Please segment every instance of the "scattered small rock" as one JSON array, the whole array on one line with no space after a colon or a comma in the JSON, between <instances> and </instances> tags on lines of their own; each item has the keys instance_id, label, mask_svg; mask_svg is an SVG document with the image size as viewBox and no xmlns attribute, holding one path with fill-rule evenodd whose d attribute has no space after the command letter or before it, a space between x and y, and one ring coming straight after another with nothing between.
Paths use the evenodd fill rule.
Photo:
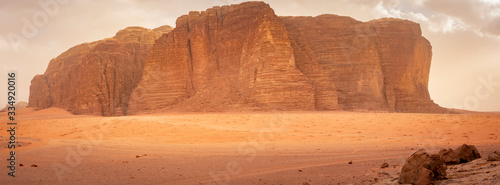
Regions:
<instances>
[{"instance_id":1,"label":"scattered small rock","mask_svg":"<svg viewBox=\"0 0 500 185\"><path fill-rule=\"evenodd\" d=\"M474 145L469 145L463 144L463 145L457 148L456 151L457 154L460 159L460 163L466 163L478 158L482 158L481 157L478 151Z\"/></svg>"},{"instance_id":2,"label":"scattered small rock","mask_svg":"<svg viewBox=\"0 0 500 185\"><path fill-rule=\"evenodd\" d=\"M35 164L32 164L31 167L39 167Z\"/></svg>"},{"instance_id":3,"label":"scattered small rock","mask_svg":"<svg viewBox=\"0 0 500 185\"><path fill-rule=\"evenodd\" d=\"M495 152L489 155L487 159L487 161L500 161L500 152L496 151Z\"/></svg>"},{"instance_id":4,"label":"scattered small rock","mask_svg":"<svg viewBox=\"0 0 500 185\"><path fill-rule=\"evenodd\" d=\"M20 167L24 166L21 162L19 165L20 166L22 166Z\"/></svg>"},{"instance_id":5,"label":"scattered small rock","mask_svg":"<svg viewBox=\"0 0 500 185\"><path fill-rule=\"evenodd\" d=\"M349 161L348 164L353 164L353 162L351 161Z\"/></svg>"},{"instance_id":6,"label":"scattered small rock","mask_svg":"<svg viewBox=\"0 0 500 185\"><path fill-rule=\"evenodd\" d=\"M381 168L385 168L389 167L389 164L387 163L383 163L381 166Z\"/></svg>"},{"instance_id":7,"label":"scattered small rock","mask_svg":"<svg viewBox=\"0 0 500 185\"><path fill-rule=\"evenodd\" d=\"M390 176L390 174L386 172L379 172L378 175L381 176Z\"/></svg>"},{"instance_id":8,"label":"scattered small rock","mask_svg":"<svg viewBox=\"0 0 500 185\"><path fill-rule=\"evenodd\" d=\"M298 172L302 172L301 168L300 170L299 168Z\"/></svg>"}]
</instances>

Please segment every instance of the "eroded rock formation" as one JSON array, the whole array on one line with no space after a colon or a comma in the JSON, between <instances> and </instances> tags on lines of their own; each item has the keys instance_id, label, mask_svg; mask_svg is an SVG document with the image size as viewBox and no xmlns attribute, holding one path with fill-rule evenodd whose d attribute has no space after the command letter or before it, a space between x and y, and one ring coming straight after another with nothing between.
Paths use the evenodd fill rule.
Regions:
<instances>
[{"instance_id":1,"label":"eroded rock formation","mask_svg":"<svg viewBox=\"0 0 500 185\"><path fill-rule=\"evenodd\" d=\"M175 29L169 34L158 39L145 65L143 78L131 97L129 113L134 114L173 106L195 111L217 111L234 108L296 110L314 110L316 106L315 93L315 87L312 81L296 67L293 48L286 28L282 21L266 3L244 3L239 5L216 7L203 12L192 12L177 19ZM329 109L336 109L337 102L333 82L325 85L330 87L330 94L325 93L320 89L320 97L330 102ZM317 70L321 70L316 64ZM331 95L326 97L322 94Z\"/></svg>"},{"instance_id":2,"label":"eroded rock formation","mask_svg":"<svg viewBox=\"0 0 500 185\"><path fill-rule=\"evenodd\" d=\"M367 22L361 22L348 17L333 15L323 15L316 17L282 17L292 38L302 48L309 51L308 55L313 57L329 75L329 78L333 80L337 90L339 108L345 110L385 110L403 112L440 112L444 110L432 102L428 91L428 82L432 50L430 43L422 36L419 24L410 21L390 18L380 19ZM303 63L297 60L297 64Z\"/></svg>"},{"instance_id":3,"label":"eroded rock formation","mask_svg":"<svg viewBox=\"0 0 500 185\"><path fill-rule=\"evenodd\" d=\"M403 167L402 167L398 182L400 184L420 184L424 185L433 184L433 181L437 180L446 179L446 171L447 167L444 162L438 154L428 154L424 149L420 149L409 157L406 161Z\"/></svg>"},{"instance_id":4,"label":"eroded rock formation","mask_svg":"<svg viewBox=\"0 0 500 185\"><path fill-rule=\"evenodd\" d=\"M473 145L471 145L463 144L456 149L456 152L458 156L460 159L460 163L464 163L472 161L476 159L481 158L481 156L479 152L475 146Z\"/></svg>"},{"instance_id":5,"label":"eroded rock formation","mask_svg":"<svg viewBox=\"0 0 500 185\"><path fill-rule=\"evenodd\" d=\"M445 163L447 165L451 165L458 164L460 163L460 159L457 153L450 148L448 149L441 149L439 153L438 153L442 159Z\"/></svg>"},{"instance_id":6,"label":"eroded rock formation","mask_svg":"<svg viewBox=\"0 0 500 185\"><path fill-rule=\"evenodd\" d=\"M156 39L169 28L163 27L156 31L138 27L130 27L120 31L112 38L102 40L90 43L86 43L73 47L56 58L51 60L45 74L35 76L31 82L30 91L29 106L41 108L56 107L63 108L75 114L88 114L108 116L123 115L127 112L129 98L132 91L141 79L143 66L149 51Z\"/></svg>"},{"instance_id":7,"label":"eroded rock formation","mask_svg":"<svg viewBox=\"0 0 500 185\"><path fill-rule=\"evenodd\" d=\"M500 161L500 152L496 151L495 150L493 154L492 152L489 156L488 154L487 161Z\"/></svg>"},{"instance_id":8,"label":"eroded rock formation","mask_svg":"<svg viewBox=\"0 0 500 185\"><path fill-rule=\"evenodd\" d=\"M331 110L421 112L444 112L445 110L433 103L427 89L432 53L430 43L421 35L420 26L412 21L393 19L383 19L361 22L345 16L323 15L316 17L278 17L267 4L260 2L248 2L237 5L216 7L200 12L192 12L177 19L175 29L160 37L159 31L168 32L170 28L149 30L119 32L114 38L74 47L52 61L45 74L34 78L31 85L30 106L45 108L53 106L61 107L77 114L120 115L129 114L140 114L162 109L170 109L188 111L269 110Z\"/></svg>"}]
</instances>

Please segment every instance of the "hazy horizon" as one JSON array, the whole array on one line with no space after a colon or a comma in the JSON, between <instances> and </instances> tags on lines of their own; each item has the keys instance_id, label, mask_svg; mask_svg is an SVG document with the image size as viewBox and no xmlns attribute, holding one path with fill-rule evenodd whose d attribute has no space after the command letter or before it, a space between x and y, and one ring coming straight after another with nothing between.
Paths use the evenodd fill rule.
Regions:
<instances>
[{"instance_id":1,"label":"hazy horizon","mask_svg":"<svg viewBox=\"0 0 500 185\"><path fill-rule=\"evenodd\" d=\"M334 14L353 17L361 22L386 17L395 17L420 23L423 35L430 41L433 48L433 56L429 84L429 91L432 99L439 105L449 108L460 108L478 111L500 111L500 54L496 51L500 51L500 0L477 0L473 1L461 0L419 0L410 2L399 0L384 0L376 1L362 0L350 1L346 0L331 2L326 0L308 1L288 1L266 0L279 16L316 16L322 14ZM164 25L175 27L175 19L192 11L201 11L216 6L244 2L239 0L231 0L183 1L179 0L163 1L149 0L145 1L131 0L94 1L90 0L52 0L26 1L5 2L0 5L0 15L3 21L0 30L0 73L6 76L9 71L17 71L17 101L28 101L30 81L37 74L43 74L50 60L73 46L86 42L90 42L114 36L118 30L131 26L139 26L152 29ZM31 33L23 33L23 27L33 23L33 17L37 18L33 25L36 30ZM21 44L17 45L9 41L15 35L21 36ZM0 107L7 103L7 97L0 97ZM7 89L5 81L0 86L5 93ZM47 2L51 3L48 9L43 6Z\"/></svg>"}]
</instances>

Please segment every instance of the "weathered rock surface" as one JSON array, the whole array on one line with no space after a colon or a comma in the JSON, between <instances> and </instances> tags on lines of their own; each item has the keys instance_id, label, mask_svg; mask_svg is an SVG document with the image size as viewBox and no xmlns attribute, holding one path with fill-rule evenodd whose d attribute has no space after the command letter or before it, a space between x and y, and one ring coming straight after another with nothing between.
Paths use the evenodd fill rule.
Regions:
<instances>
[{"instance_id":1,"label":"weathered rock surface","mask_svg":"<svg viewBox=\"0 0 500 185\"><path fill-rule=\"evenodd\" d=\"M500 184L500 161L487 161L484 157L470 162L454 165L447 169L447 173L446 179L434 181L433 184L446 185L476 184L480 184L495 185ZM395 173L391 173L387 175L382 177L381 180L373 185L380 185L399 184L397 181L399 174Z\"/></svg>"},{"instance_id":2,"label":"weathered rock surface","mask_svg":"<svg viewBox=\"0 0 500 185\"><path fill-rule=\"evenodd\" d=\"M500 161L500 152L496 151L495 152L489 155L488 156L487 161Z\"/></svg>"},{"instance_id":3,"label":"weathered rock surface","mask_svg":"<svg viewBox=\"0 0 500 185\"><path fill-rule=\"evenodd\" d=\"M450 148L451 149L441 149L439 153L439 155L442 159L447 165L459 164L460 163L460 159L457 153Z\"/></svg>"},{"instance_id":4,"label":"weathered rock surface","mask_svg":"<svg viewBox=\"0 0 500 185\"><path fill-rule=\"evenodd\" d=\"M153 50L154 54L146 63L143 80L132 95L130 113L135 114L168 107L182 107L194 111L220 111L226 108L247 107L255 109L304 110L373 110L407 112L442 112L446 111L433 103L427 91L427 86L432 53L430 44L421 34L419 25L413 22L394 19L382 19L364 23L351 18L332 15L324 15L316 17L284 17L278 18L267 4L254 2L231 6L215 7L203 12L193 12L178 19L176 29L171 33L158 40ZM144 99L148 99L148 105L140 102Z\"/></svg>"},{"instance_id":5,"label":"weathered rock surface","mask_svg":"<svg viewBox=\"0 0 500 185\"><path fill-rule=\"evenodd\" d=\"M34 77L31 83L29 106L41 108L56 107L63 108L75 114L88 114L108 116L123 115L127 112L129 98L130 94L141 78L143 66L150 49L157 38L169 28L165 27L161 28L163 30L155 31L139 27L130 27L119 31L113 38L94 42L81 44L70 49L51 61L45 73Z\"/></svg>"},{"instance_id":6,"label":"weathered rock surface","mask_svg":"<svg viewBox=\"0 0 500 185\"><path fill-rule=\"evenodd\" d=\"M337 90L339 108L346 110L383 110L403 112L442 112L446 111L433 103L428 92L428 82L432 50L430 43L422 36L419 24L405 20L385 18L366 22L361 22L348 17L333 15L323 15L316 17L282 17L292 38L296 41L303 50L310 51L307 55L318 61L321 66L328 74L328 78L333 80ZM303 63L296 58L298 64Z\"/></svg>"},{"instance_id":7,"label":"weathered rock surface","mask_svg":"<svg viewBox=\"0 0 500 185\"><path fill-rule=\"evenodd\" d=\"M314 82L323 83L319 81L312 81L296 67L293 48L286 28L282 21L266 3L249 2L231 6L215 7L202 12L192 12L177 19L175 30L157 40L145 65L143 78L131 96L129 114L135 114L174 106L181 107L189 107L189 111L219 111L231 108L245 107L250 109L309 110L315 110L316 102L315 91L325 102L318 103L323 107L335 110L337 103L333 83L326 84L330 89L315 89ZM311 64L316 70L321 70L318 65Z\"/></svg>"},{"instance_id":8,"label":"weathered rock surface","mask_svg":"<svg viewBox=\"0 0 500 185\"><path fill-rule=\"evenodd\" d=\"M468 145L464 144L462 145L456 149L456 152L458 156L460 159L460 163L466 163L474 160L475 159L481 158L481 156L479 152L474 145Z\"/></svg>"},{"instance_id":9,"label":"weathered rock surface","mask_svg":"<svg viewBox=\"0 0 500 185\"><path fill-rule=\"evenodd\" d=\"M265 110L328 110L422 112L443 112L447 111L432 102L427 89L432 53L430 43L421 35L420 26L414 22L396 19L382 19L366 22L361 22L348 17L332 15L323 15L316 17L278 17L268 5L262 2L247 2L237 5L216 7L200 12L192 12L177 19L176 28L162 27L152 30L130 28L119 32L114 38L75 46L52 61L44 75L35 76L30 91L30 106L45 108L53 106L64 108L76 114L118 115L147 113L155 110L168 109L188 111Z\"/></svg>"},{"instance_id":10,"label":"weathered rock surface","mask_svg":"<svg viewBox=\"0 0 500 185\"><path fill-rule=\"evenodd\" d=\"M470 184L474 184L495 185L500 184L500 161L488 161L483 158L466 163L459 164L451 167L447 170L447 180L442 180L436 181L436 184L443 185L453 185Z\"/></svg>"},{"instance_id":11,"label":"weathered rock surface","mask_svg":"<svg viewBox=\"0 0 500 185\"><path fill-rule=\"evenodd\" d=\"M420 149L409 157L406 161L401 171L398 182L401 184L421 184L423 185L432 184L433 181L443 179L446 177L446 171L447 167L439 155L435 154L431 155L427 153L424 149Z\"/></svg>"}]
</instances>

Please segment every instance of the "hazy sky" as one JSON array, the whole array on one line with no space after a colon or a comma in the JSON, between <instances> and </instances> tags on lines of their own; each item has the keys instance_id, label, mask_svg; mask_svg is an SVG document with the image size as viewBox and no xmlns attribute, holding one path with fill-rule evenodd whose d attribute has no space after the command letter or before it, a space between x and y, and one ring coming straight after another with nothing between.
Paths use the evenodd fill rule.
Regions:
<instances>
[{"instance_id":1,"label":"hazy sky","mask_svg":"<svg viewBox=\"0 0 500 185\"><path fill-rule=\"evenodd\" d=\"M266 0L278 15L291 15L314 16L327 13L350 16L356 19L363 21L385 17L393 17L412 20L421 24L423 34L433 45L433 57L430 78L429 89L432 99L441 106L487 111L500 111L500 0L331 0ZM138 26L153 28L163 25L170 25L174 27L176 18L193 10L201 11L214 6L244 2L240 0L83 0L0 0L0 79L7 79L7 71L16 71L18 75L18 100L28 101L30 81L35 74L43 74L50 60L75 45L114 36L117 31L129 26ZM1 93L7 91L6 80L0 80ZM6 93L0 97L0 105L6 105Z\"/></svg>"}]
</instances>

